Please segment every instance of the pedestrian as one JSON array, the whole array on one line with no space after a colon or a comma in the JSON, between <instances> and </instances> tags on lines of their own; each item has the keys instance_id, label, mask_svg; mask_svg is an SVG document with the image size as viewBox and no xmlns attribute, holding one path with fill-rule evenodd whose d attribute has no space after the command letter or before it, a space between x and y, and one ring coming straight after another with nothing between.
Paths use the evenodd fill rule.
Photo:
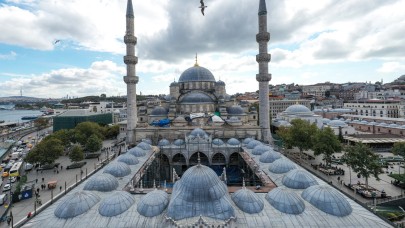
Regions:
<instances>
[{"instance_id":1,"label":"pedestrian","mask_svg":"<svg viewBox=\"0 0 405 228\"><path fill-rule=\"evenodd\" d=\"M37 189L37 193L39 193L40 189L38 187ZM41 187L42 189L42 184Z\"/></svg>"},{"instance_id":2,"label":"pedestrian","mask_svg":"<svg viewBox=\"0 0 405 228\"><path fill-rule=\"evenodd\" d=\"M60 186L60 191L62 191L62 186Z\"/></svg>"},{"instance_id":3,"label":"pedestrian","mask_svg":"<svg viewBox=\"0 0 405 228\"><path fill-rule=\"evenodd\" d=\"M57 170L57 174L59 174L59 170Z\"/></svg>"},{"instance_id":4,"label":"pedestrian","mask_svg":"<svg viewBox=\"0 0 405 228\"><path fill-rule=\"evenodd\" d=\"M38 179L36 179L36 183L38 183Z\"/></svg>"},{"instance_id":5,"label":"pedestrian","mask_svg":"<svg viewBox=\"0 0 405 228\"><path fill-rule=\"evenodd\" d=\"M63 168L62 164L60 167L61 171Z\"/></svg>"},{"instance_id":6,"label":"pedestrian","mask_svg":"<svg viewBox=\"0 0 405 228\"><path fill-rule=\"evenodd\" d=\"M10 225L11 221L11 216L8 216L7 220L7 224Z\"/></svg>"}]
</instances>

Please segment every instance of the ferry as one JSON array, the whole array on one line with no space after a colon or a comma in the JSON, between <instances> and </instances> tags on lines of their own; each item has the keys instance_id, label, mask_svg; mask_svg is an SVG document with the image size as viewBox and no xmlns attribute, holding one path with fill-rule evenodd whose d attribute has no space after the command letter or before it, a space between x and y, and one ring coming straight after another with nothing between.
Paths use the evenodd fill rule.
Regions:
<instances>
[{"instance_id":1,"label":"ferry","mask_svg":"<svg viewBox=\"0 0 405 228\"><path fill-rule=\"evenodd\" d=\"M20 119L23 120L33 120L38 118L38 116L24 116Z\"/></svg>"}]
</instances>

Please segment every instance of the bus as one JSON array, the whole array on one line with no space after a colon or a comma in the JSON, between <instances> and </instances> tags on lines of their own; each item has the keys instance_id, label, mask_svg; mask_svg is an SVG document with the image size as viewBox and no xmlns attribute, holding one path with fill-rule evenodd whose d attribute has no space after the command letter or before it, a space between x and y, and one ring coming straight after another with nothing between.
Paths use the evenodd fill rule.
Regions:
<instances>
[{"instance_id":1,"label":"bus","mask_svg":"<svg viewBox=\"0 0 405 228\"><path fill-rule=\"evenodd\" d=\"M22 163L24 162L16 162L16 164L15 162L10 170L9 175L11 177L15 177L20 176L20 172L22 171Z\"/></svg>"}]
</instances>

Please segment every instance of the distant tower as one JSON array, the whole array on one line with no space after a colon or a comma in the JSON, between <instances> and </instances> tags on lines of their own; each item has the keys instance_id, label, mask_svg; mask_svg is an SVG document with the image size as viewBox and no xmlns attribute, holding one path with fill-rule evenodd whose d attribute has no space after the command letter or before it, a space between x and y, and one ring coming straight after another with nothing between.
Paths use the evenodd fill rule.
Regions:
<instances>
[{"instance_id":1,"label":"distant tower","mask_svg":"<svg viewBox=\"0 0 405 228\"><path fill-rule=\"evenodd\" d=\"M268 64L271 58L270 54L268 52L267 44L270 39L270 35L267 31L267 13L266 4L265 0L260 0L259 6L258 17L259 32L256 36L256 40L259 45L259 54L256 55L256 60L259 65L259 72L256 76L256 79L259 83L259 124L262 130L262 140L272 144L273 140L270 131L269 103L269 82L271 79L271 74L268 73Z\"/></svg>"},{"instance_id":2,"label":"distant tower","mask_svg":"<svg viewBox=\"0 0 405 228\"><path fill-rule=\"evenodd\" d=\"M137 57L135 55L135 46L137 42L137 39L134 35L134 16L133 9L132 0L127 0L126 25L126 33L124 37L124 42L126 45L126 56L124 56L124 62L127 66L127 74L124 78L124 81L127 85L127 127L126 140L127 144L135 144L135 130L137 123L137 116L136 85L140 79L136 75L136 71L135 67L138 61Z\"/></svg>"}]
</instances>

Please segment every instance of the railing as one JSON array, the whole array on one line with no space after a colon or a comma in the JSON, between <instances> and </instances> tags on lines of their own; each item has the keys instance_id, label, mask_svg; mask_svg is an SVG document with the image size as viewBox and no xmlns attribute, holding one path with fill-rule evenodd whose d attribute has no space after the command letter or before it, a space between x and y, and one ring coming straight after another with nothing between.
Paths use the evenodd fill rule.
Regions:
<instances>
[{"instance_id":1,"label":"railing","mask_svg":"<svg viewBox=\"0 0 405 228\"><path fill-rule=\"evenodd\" d=\"M389 198L376 199L376 203L377 205L383 203L389 202L401 199L404 199L405 197L404 195L398 195L400 196L388 197ZM375 204L372 202L367 202L366 205L368 206L372 206Z\"/></svg>"}]
</instances>

